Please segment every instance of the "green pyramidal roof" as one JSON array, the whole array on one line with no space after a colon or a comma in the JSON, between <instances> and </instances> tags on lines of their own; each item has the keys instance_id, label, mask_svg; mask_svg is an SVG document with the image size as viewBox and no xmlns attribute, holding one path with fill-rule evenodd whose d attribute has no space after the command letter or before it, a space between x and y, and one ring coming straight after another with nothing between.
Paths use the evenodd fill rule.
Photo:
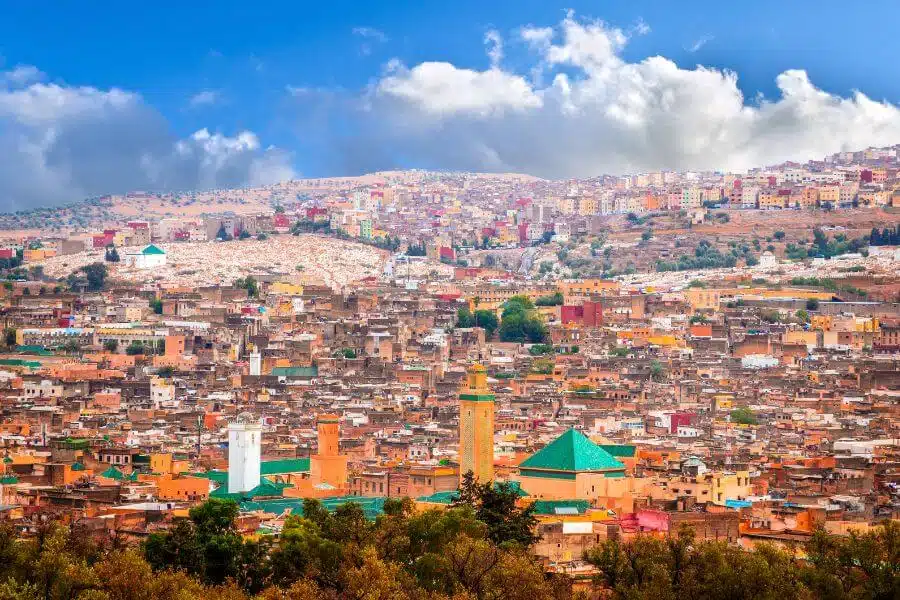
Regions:
<instances>
[{"instance_id":1,"label":"green pyramidal roof","mask_svg":"<svg viewBox=\"0 0 900 600\"><path fill-rule=\"evenodd\" d=\"M624 470L625 466L583 434L573 429L569 429L555 440L520 464L520 468L575 472L591 471Z\"/></svg>"},{"instance_id":2,"label":"green pyramidal roof","mask_svg":"<svg viewBox=\"0 0 900 600\"><path fill-rule=\"evenodd\" d=\"M141 254L148 255L162 255L166 253L161 249L155 245L151 244L142 250Z\"/></svg>"},{"instance_id":3,"label":"green pyramidal roof","mask_svg":"<svg viewBox=\"0 0 900 600\"><path fill-rule=\"evenodd\" d=\"M102 477L118 480L121 480L125 477L123 473L118 469L114 466L110 466L110 467L99 475Z\"/></svg>"}]
</instances>

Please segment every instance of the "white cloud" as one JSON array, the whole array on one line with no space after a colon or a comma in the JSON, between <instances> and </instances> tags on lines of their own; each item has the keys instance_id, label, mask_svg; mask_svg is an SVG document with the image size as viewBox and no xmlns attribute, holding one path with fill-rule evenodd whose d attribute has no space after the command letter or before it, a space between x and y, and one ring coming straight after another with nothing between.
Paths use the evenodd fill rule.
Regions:
<instances>
[{"instance_id":1,"label":"white cloud","mask_svg":"<svg viewBox=\"0 0 900 600\"><path fill-rule=\"evenodd\" d=\"M380 30L372 27L354 27L351 32L356 36L363 38L363 42L358 49L361 55L366 56L371 55L373 48L373 44L382 44L389 40L388 36Z\"/></svg>"},{"instance_id":2,"label":"white cloud","mask_svg":"<svg viewBox=\"0 0 900 600\"><path fill-rule=\"evenodd\" d=\"M485 35L485 44L487 47L487 53L490 60L491 67L495 69L499 67L504 55L503 48L503 40L499 33L495 30L489 30Z\"/></svg>"},{"instance_id":3,"label":"white cloud","mask_svg":"<svg viewBox=\"0 0 900 600\"><path fill-rule=\"evenodd\" d=\"M698 51L702 48L708 43L714 39L714 36L710 35L704 35L685 48L689 53L694 53Z\"/></svg>"},{"instance_id":4,"label":"white cloud","mask_svg":"<svg viewBox=\"0 0 900 600\"><path fill-rule=\"evenodd\" d=\"M395 62L375 83L367 96L368 120L364 130L383 157L393 154L413 157L418 165L458 169L516 170L554 178L664 169L742 169L787 160L805 160L847 149L900 142L900 109L891 103L875 101L858 92L847 98L818 90L803 71L787 71L777 76L778 97L747 103L737 84L737 73L700 66L688 70L659 55L632 63L622 56L630 36L641 32L639 27L628 33L599 21L581 21L571 14L553 29L527 26L519 30L522 41L531 48L535 59L527 77L500 67L494 59L487 70L465 68L446 62L426 62L408 67Z\"/></svg>"},{"instance_id":5,"label":"white cloud","mask_svg":"<svg viewBox=\"0 0 900 600\"><path fill-rule=\"evenodd\" d=\"M395 68L379 82L376 90L378 95L402 100L423 113L439 117L449 116L456 113L483 116L498 115L508 110L519 111L540 106L541 101L524 78L493 67L486 71L479 71L458 68L448 63L438 62L420 63L411 70L395 63Z\"/></svg>"},{"instance_id":6,"label":"white cloud","mask_svg":"<svg viewBox=\"0 0 900 600\"><path fill-rule=\"evenodd\" d=\"M387 35L382 31L372 27L356 27L352 29L353 34L364 38L368 38L381 43L388 41Z\"/></svg>"},{"instance_id":7,"label":"white cloud","mask_svg":"<svg viewBox=\"0 0 900 600\"><path fill-rule=\"evenodd\" d=\"M263 149L254 133L244 131L232 137L202 129L181 141L170 132L169 123L137 94L117 89L105 90L35 82L2 74L0 78L0 178L0 210L18 210L40 205L52 205L99 195L136 190L198 189L268 183L289 178L292 174L288 155L276 149Z\"/></svg>"},{"instance_id":8,"label":"white cloud","mask_svg":"<svg viewBox=\"0 0 900 600\"><path fill-rule=\"evenodd\" d=\"M43 80L45 76L39 69L31 65L18 65L11 70L6 72L0 72L0 83L8 84L14 86L19 85L23 85L37 81Z\"/></svg>"},{"instance_id":9,"label":"white cloud","mask_svg":"<svg viewBox=\"0 0 900 600\"><path fill-rule=\"evenodd\" d=\"M650 33L651 29L649 25L640 17L631 30L637 35L645 35Z\"/></svg>"},{"instance_id":10,"label":"white cloud","mask_svg":"<svg viewBox=\"0 0 900 600\"><path fill-rule=\"evenodd\" d=\"M217 103L221 100L221 95L218 91L212 90L203 90L192 96L189 100L189 107L194 108L213 105Z\"/></svg>"}]
</instances>

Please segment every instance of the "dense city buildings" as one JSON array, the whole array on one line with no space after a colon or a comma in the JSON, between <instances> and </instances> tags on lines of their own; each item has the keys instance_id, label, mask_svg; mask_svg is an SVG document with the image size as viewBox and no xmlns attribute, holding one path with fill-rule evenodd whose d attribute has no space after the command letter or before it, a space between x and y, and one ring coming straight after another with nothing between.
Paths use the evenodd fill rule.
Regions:
<instances>
[{"instance_id":1,"label":"dense city buildings","mask_svg":"<svg viewBox=\"0 0 900 600\"><path fill-rule=\"evenodd\" d=\"M473 504L491 543L517 542L568 590L591 591L591 577L610 572L597 549L638 539L674 539L689 529L694 543L721 542L722 552L777 547L788 553L827 534L839 540L878 531L900 517L900 160L897 147L845 153L805 164L786 164L741 174L664 172L573 181L469 173L393 172L357 178L291 181L265 188L101 198L57 211L6 215L0 253L5 283L0 292L5 333L0 358L0 516L24 540L41 536L47 519L60 520L103 540L144 548L150 565L169 568L156 551L190 525L205 545L205 512L229 505L228 535L281 548L305 535L337 535L330 522L360 510L359 531L388 531L403 499L404 520L423 513L433 525L461 504ZM127 216L136 203L145 207L141 221ZM240 578L244 592L260 590Z\"/></svg>"}]
</instances>

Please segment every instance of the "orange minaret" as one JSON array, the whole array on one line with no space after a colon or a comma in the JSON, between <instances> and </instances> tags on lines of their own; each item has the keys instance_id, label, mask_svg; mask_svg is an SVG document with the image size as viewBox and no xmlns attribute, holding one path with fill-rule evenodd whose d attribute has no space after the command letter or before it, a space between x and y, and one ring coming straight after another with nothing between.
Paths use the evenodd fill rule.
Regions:
<instances>
[{"instance_id":1,"label":"orange minaret","mask_svg":"<svg viewBox=\"0 0 900 600\"><path fill-rule=\"evenodd\" d=\"M494 480L494 418L495 398L487 386L487 376L485 367L480 364L474 364L467 373L467 385L460 394L459 432L460 438L459 448L460 474L461 479L467 472L472 471L476 479L482 482Z\"/></svg>"},{"instance_id":2,"label":"orange minaret","mask_svg":"<svg viewBox=\"0 0 900 600\"><path fill-rule=\"evenodd\" d=\"M339 430L338 417L334 415L321 415L318 420L317 426L318 436L318 455L325 457L337 456L339 452Z\"/></svg>"},{"instance_id":3,"label":"orange minaret","mask_svg":"<svg viewBox=\"0 0 900 600\"><path fill-rule=\"evenodd\" d=\"M343 490L347 486L348 464L348 457L339 453L339 417L335 415L320 415L317 422L318 440L318 452L310 458L310 478L312 486L319 486L326 484L337 490Z\"/></svg>"}]
</instances>

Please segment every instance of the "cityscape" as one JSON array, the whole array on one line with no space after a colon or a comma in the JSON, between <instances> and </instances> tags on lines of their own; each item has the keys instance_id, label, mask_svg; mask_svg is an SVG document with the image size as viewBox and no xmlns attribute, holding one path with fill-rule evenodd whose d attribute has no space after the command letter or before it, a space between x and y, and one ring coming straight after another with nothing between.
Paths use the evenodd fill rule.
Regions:
<instances>
[{"instance_id":1,"label":"cityscape","mask_svg":"<svg viewBox=\"0 0 900 600\"><path fill-rule=\"evenodd\" d=\"M29 110L36 115L50 83L26 83L20 68L0 78L0 159L13 168L0 189L0 315L0 599L410 600L719 598L900 598L900 145L880 142L900 125L885 100L883 133L841 138L820 155L773 151L771 164L747 164L723 154L720 166L645 168L650 162L596 163L590 175L532 173L513 162L402 164L307 177L269 153L252 159L268 176L190 180L108 179L106 191L67 197L51 186L56 176L22 189L13 180L24 150L9 150L21 124L4 129L8 99L30 89ZM624 31L569 13L559 26L567 42L553 46L553 28L527 27L517 34L543 49L546 70L588 50L578 36L594 35L612 44L589 71L627 69L620 48L651 30L642 22ZM435 62L408 68L391 65L374 88L417 97L409 87ZM191 138L199 147L258 152L255 133L227 140L204 129ZM505 79L506 38L492 28L485 36L491 81ZM355 26L358 58L367 58L397 35ZM185 167L144 154L143 166L177 171ZM478 138L470 123L449 134ZM456 76L446 75L439 89L448 94ZM537 109L528 92L520 110ZM693 55L715 38L695 40ZM103 169L128 169L104 158Z\"/></svg>"}]
</instances>

